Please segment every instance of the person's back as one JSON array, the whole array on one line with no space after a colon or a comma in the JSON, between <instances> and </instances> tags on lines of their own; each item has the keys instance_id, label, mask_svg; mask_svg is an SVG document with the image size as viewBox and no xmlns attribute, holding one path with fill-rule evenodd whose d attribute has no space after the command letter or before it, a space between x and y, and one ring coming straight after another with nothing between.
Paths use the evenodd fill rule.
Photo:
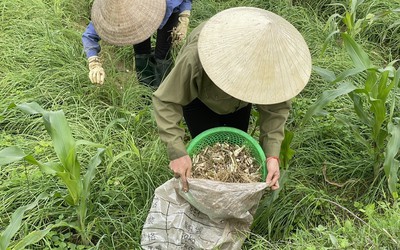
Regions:
<instances>
[{"instance_id":1,"label":"person's back","mask_svg":"<svg viewBox=\"0 0 400 250\"><path fill-rule=\"evenodd\" d=\"M111 44L120 46L129 45L133 45L135 54L135 68L139 82L152 87L157 88L164 76L168 73L171 64L170 55L170 50L172 43L181 41L185 37L188 28L191 5L191 0L151 0L147 1L135 0L95 0L92 7L91 16L92 20L82 35L82 41L84 49L89 65L89 78L92 83L99 84L103 84L105 77L105 71L99 56L101 49L99 42L103 40ZM151 41L151 37L156 30L157 32L157 39L154 53L152 52Z\"/></svg>"}]
</instances>

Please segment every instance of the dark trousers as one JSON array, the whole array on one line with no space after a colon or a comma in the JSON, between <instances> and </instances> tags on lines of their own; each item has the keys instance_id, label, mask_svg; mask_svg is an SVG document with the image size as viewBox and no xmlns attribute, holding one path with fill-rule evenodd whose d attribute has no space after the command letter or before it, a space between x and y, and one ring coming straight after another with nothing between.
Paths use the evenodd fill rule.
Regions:
<instances>
[{"instance_id":1,"label":"dark trousers","mask_svg":"<svg viewBox=\"0 0 400 250\"><path fill-rule=\"evenodd\" d=\"M186 106L183 107L183 113L185 121L188 127L190 133L193 138L202 132L208 129L216 127L225 126L233 127L241 130L247 132L248 128L252 105L251 104L230 114L222 115L216 113L210 109L202 102L198 99L196 99Z\"/></svg>"},{"instance_id":2,"label":"dark trousers","mask_svg":"<svg viewBox=\"0 0 400 250\"><path fill-rule=\"evenodd\" d=\"M166 24L162 28L157 30L156 42L154 54L155 58L160 60L169 59L170 55L170 49L172 44L172 40L171 33L174 27L176 27L178 23L178 19L179 15L178 13L172 13ZM134 50L135 54L151 54L152 50L151 43L151 36L149 38L142 42L138 44L134 45Z\"/></svg>"}]
</instances>

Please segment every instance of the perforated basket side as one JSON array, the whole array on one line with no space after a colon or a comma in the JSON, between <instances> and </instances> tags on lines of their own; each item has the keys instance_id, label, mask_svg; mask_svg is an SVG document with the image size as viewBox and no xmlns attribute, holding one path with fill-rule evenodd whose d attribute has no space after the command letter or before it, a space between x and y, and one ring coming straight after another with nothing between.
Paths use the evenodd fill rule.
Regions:
<instances>
[{"instance_id":1,"label":"perforated basket side","mask_svg":"<svg viewBox=\"0 0 400 250\"><path fill-rule=\"evenodd\" d=\"M266 167L266 160L265 155L261 147L257 141L252 137L248 134L239 129L228 127L217 127L205 131L200 134L193 139L190 143L187 149L188 153L190 157L202 151L205 147L213 145L217 143L227 143L233 145L245 146L250 152L257 162L261 167L262 180L265 180L267 174Z\"/></svg>"}]
</instances>

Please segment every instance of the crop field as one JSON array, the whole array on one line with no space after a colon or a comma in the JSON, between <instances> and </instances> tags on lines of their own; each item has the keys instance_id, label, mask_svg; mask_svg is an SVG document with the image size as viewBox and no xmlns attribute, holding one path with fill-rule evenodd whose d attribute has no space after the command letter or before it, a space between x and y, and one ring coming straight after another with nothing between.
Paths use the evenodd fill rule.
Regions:
<instances>
[{"instance_id":1,"label":"crop field","mask_svg":"<svg viewBox=\"0 0 400 250\"><path fill-rule=\"evenodd\" d=\"M152 90L138 83L134 69L134 56L132 46L117 47L102 42L101 56L107 76L104 85L96 86L88 80L88 67L81 40L81 36L90 20L90 9L93 1L65 0L0 0L0 250L17 249L140 249L141 232L152 202L155 189L173 177L164 144L160 141L151 103ZM266 9L284 17L302 33L311 51L313 67L310 81L304 90L292 100L292 107L281 152L281 177L279 190L266 192L262 199L242 249L400 249L399 173L400 143L400 0L194 0L189 31L218 12L231 7L248 6ZM249 134L257 138L257 112L252 112ZM191 140L187 131L186 143ZM174 48L174 56L180 48Z\"/></svg>"}]
</instances>

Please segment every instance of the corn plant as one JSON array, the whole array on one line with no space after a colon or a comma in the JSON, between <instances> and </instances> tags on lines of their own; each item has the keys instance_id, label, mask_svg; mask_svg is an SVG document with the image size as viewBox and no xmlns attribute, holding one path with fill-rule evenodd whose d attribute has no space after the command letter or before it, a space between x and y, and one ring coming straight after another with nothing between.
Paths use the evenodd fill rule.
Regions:
<instances>
[{"instance_id":1,"label":"corn plant","mask_svg":"<svg viewBox=\"0 0 400 250\"><path fill-rule=\"evenodd\" d=\"M325 106L336 98L347 94L353 104L354 111L362 125L358 126L353 124L344 117L337 116L337 118L346 123L352 130L354 137L360 141L368 150L373 155L374 171L374 176L377 178L383 166L386 178L388 178L389 190L396 199L397 195L396 184L398 180L397 174L399 167L399 163L396 159L400 146L400 130L399 117L394 117L394 111L397 97L397 89L399 88L400 70L394 67L396 61L391 62L385 68L379 68L373 65L367 54L352 38L349 34L343 32L342 37L346 49L354 65L354 68L346 70L337 76L332 72L326 69L315 67L315 71L324 79L334 84L340 83L336 89L323 92L322 96L309 108L304 118L303 123L307 122L313 115L321 114ZM367 138L360 135L360 131L361 126L366 127L369 133ZM356 84L354 78L358 79L363 78L363 84Z\"/></svg>"},{"instance_id":2,"label":"corn plant","mask_svg":"<svg viewBox=\"0 0 400 250\"><path fill-rule=\"evenodd\" d=\"M343 32L345 32L353 38L355 38L357 35L366 30L375 22L392 13L398 12L398 10L385 10L375 13L368 13L362 16L358 11L359 7L365 0L349 0L347 5L340 3L333 3L329 5L341 7L343 10L343 14L335 13L330 16L325 26L325 29L329 29L330 34L328 36L323 46L322 53L326 50L327 45L330 40Z\"/></svg>"},{"instance_id":3,"label":"corn plant","mask_svg":"<svg viewBox=\"0 0 400 250\"><path fill-rule=\"evenodd\" d=\"M285 136L281 146L280 156L281 164L280 164L283 169L287 170L289 166L289 162L293 157L295 154L295 150L290 147L291 144L294 137L294 133L293 132L286 129L285 130Z\"/></svg>"},{"instance_id":4,"label":"corn plant","mask_svg":"<svg viewBox=\"0 0 400 250\"><path fill-rule=\"evenodd\" d=\"M16 107L25 113L30 114L42 114L45 127L53 142L53 146L60 162L51 162L43 163L35 159L33 155L27 154L17 147L9 147L0 151L0 166L21 160L24 160L29 163L38 166L43 173L58 176L68 189L68 195L64 196L65 201L76 209L78 220L78 225L72 224L68 225L77 230L81 236L84 243L89 243L90 241L86 228L87 206L87 202L90 192L90 184L94 177L96 168L101 162L101 157L105 150L101 145L85 141L75 141L72 135L70 128L62 110L60 111L46 111L40 107L36 102L17 105L12 105L9 107ZM77 157L77 150L79 145L90 145L98 148L97 152L89 161L87 170L85 175L81 177L81 166Z\"/></svg>"}]
</instances>

